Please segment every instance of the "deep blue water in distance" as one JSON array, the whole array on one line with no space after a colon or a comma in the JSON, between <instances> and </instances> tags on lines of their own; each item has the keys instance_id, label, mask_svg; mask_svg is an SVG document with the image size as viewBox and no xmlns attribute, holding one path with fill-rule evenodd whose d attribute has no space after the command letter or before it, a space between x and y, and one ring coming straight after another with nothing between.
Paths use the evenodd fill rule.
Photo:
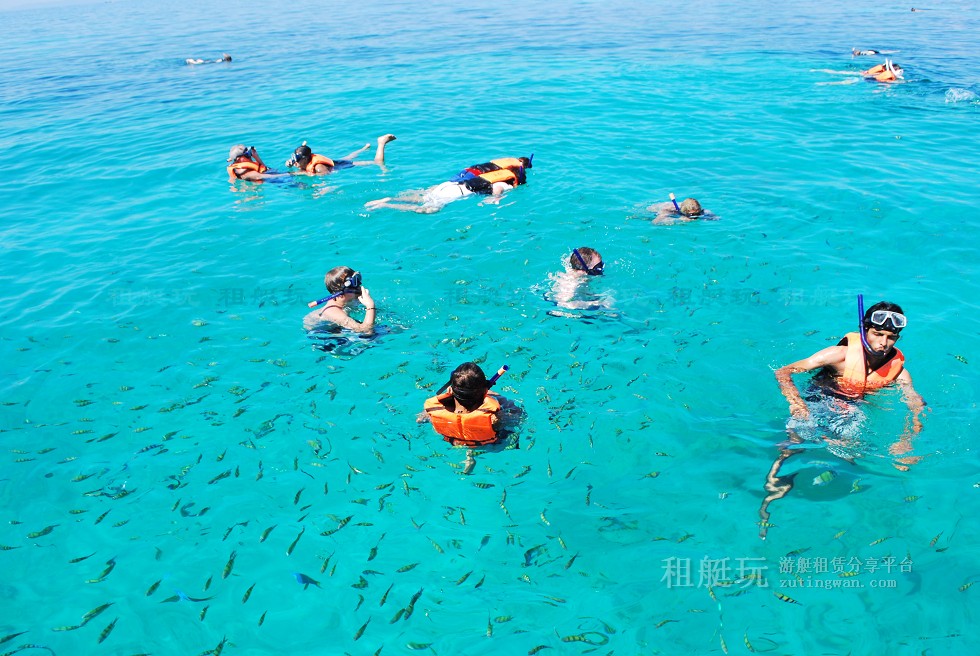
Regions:
<instances>
[{"instance_id":1,"label":"deep blue water in distance","mask_svg":"<svg viewBox=\"0 0 980 656\"><path fill-rule=\"evenodd\" d=\"M2 12L0 24L0 148L9 164L2 180L0 343L5 364L0 382L0 638L18 632L0 650L121 654L416 653L786 654L972 653L977 576L976 471L978 257L978 73L974 62L980 13L974 3L952 2L919 11L862 0L797 6L752 2L537 2L499 8L397 2L163 5L138 1ZM903 472L889 453L907 418L896 389L868 397L862 432L843 452L816 441L784 464L796 483L760 528L763 485L786 434L787 409L771 371L828 345L853 328L858 294L901 303L910 319L900 345L930 411L910 453L922 460ZM464 360L511 367L497 389L525 408L519 448L479 453L473 473L464 475L463 454L414 421L425 399ZM359 269L378 304L382 334L354 358L317 352L300 328L306 301L323 295L322 274L340 263ZM364 210L365 201L439 183L473 162L535 153L529 181L494 207L468 198L432 215ZM280 184L229 184L223 166L230 145L252 143L274 169L305 139L315 151L339 158L390 131L387 171L368 166ZM600 249L608 274L588 283L612 308L558 317L548 291L573 246ZM697 197L719 220L657 227L646 208L671 194ZM850 83L882 57L850 57L851 47L889 50L906 71L903 84ZM232 64L184 65L187 57L215 58L232 53Z\"/></svg>"}]
</instances>

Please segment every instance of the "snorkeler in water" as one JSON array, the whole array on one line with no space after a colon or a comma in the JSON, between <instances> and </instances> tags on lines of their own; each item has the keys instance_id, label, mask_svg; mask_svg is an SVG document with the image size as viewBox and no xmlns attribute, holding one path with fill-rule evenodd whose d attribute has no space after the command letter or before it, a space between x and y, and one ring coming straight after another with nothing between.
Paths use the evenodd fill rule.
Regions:
<instances>
[{"instance_id":1,"label":"snorkeler in water","mask_svg":"<svg viewBox=\"0 0 980 656\"><path fill-rule=\"evenodd\" d=\"M437 212L446 205L461 198L475 194L486 196L484 202L497 203L505 193L527 182L526 170L532 168L533 153L531 157L503 158L468 167L448 181L433 186L421 191L404 192L395 197L388 197L367 202L364 206L370 210L386 208L429 214Z\"/></svg>"},{"instance_id":2,"label":"snorkeler in water","mask_svg":"<svg viewBox=\"0 0 980 656\"><path fill-rule=\"evenodd\" d=\"M386 144L397 139L393 134L386 134L377 138L377 147L373 161L355 161L359 155L370 149L370 143L342 158L335 160L312 152L306 141L296 148L292 157L286 162L286 166L298 168L300 173L304 173L308 175L325 175L335 171L358 166L370 165L385 166L385 150Z\"/></svg>"},{"instance_id":3,"label":"snorkeler in water","mask_svg":"<svg viewBox=\"0 0 980 656\"><path fill-rule=\"evenodd\" d=\"M212 60L208 60L196 58L189 58L184 61L188 65L198 65L212 63L230 63L232 60L231 54L223 53L220 59Z\"/></svg>"},{"instance_id":4,"label":"snorkeler in water","mask_svg":"<svg viewBox=\"0 0 980 656\"><path fill-rule=\"evenodd\" d=\"M571 310L597 310L611 307L611 300L590 293L587 282L595 277L604 275L605 267L602 255L595 249L583 246L572 250L565 263L565 270L550 276L552 283L550 292L544 297L553 302L560 308ZM575 313L549 312L555 316L576 317Z\"/></svg>"},{"instance_id":5,"label":"snorkeler in water","mask_svg":"<svg viewBox=\"0 0 980 656\"><path fill-rule=\"evenodd\" d=\"M884 63L875 66L860 73L865 79L872 79L881 82L896 82L904 79L904 72L901 66L886 58Z\"/></svg>"},{"instance_id":6,"label":"snorkeler in water","mask_svg":"<svg viewBox=\"0 0 980 656\"><path fill-rule=\"evenodd\" d=\"M241 144L232 147L229 153L227 170L230 182L241 180L253 182L260 182L272 178L280 178L287 174L270 171L258 154L254 146L249 147Z\"/></svg>"},{"instance_id":7,"label":"snorkeler in water","mask_svg":"<svg viewBox=\"0 0 980 656\"><path fill-rule=\"evenodd\" d=\"M864 313L861 327L864 334L856 332L848 333L837 345L823 349L807 358L781 367L774 372L781 391L789 403L790 413L798 419L807 419L810 415L809 408L792 380L792 375L817 369L821 369L811 384L820 391L848 399L858 399L893 383L900 387L905 401L913 417L913 431L917 433L921 430L920 416L925 407L925 402L915 390L902 353L895 345L907 323L901 308L897 305L883 301L872 306Z\"/></svg>"},{"instance_id":8,"label":"snorkeler in water","mask_svg":"<svg viewBox=\"0 0 980 656\"><path fill-rule=\"evenodd\" d=\"M678 203L674 194L669 193L670 202L656 203L648 207L647 211L657 213L652 222L655 225L672 225L677 223L694 221L700 219L716 219L717 217L710 213L705 211L698 200L694 198L687 198Z\"/></svg>"},{"instance_id":9,"label":"snorkeler in water","mask_svg":"<svg viewBox=\"0 0 980 656\"><path fill-rule=\"evenodd\" d=\"M471 473L476 463L477 449L507 442L503 449L520 448L515 432L523 416L523 410L512 401L489 390L510 367L504 365L488 380L479 364L467 362L457 367L452 373L448 382L432 397L425 400L422 413L417 416L417 423L431 423L434 430L453 446L467 447L466 459L462 462L464 475ZM514 440L507 439L513 435Z\"/></svg>"},{"instance_id":10,"label":"snorkeler in water","mask_svg":"<svg viewBox=\"0 0 980 656\"><path fill-rule=\"evenodd\" d=\"M367 288L362 286L361 274L346 266L337 266L326 273L324 283L331 295L308 303L309 307L324 306L320 309L316 309L306 315L303 322L304 328L309 331L335 326L348 329L358 333L369 333L373 331L376 315L376 305ZM364 306L365 312L363 321L358 321L349 315L350 306L359 302Z\"/></svg>"},{"instance_id":11,"label":"snorkeler in water","mask_svg":"<svg viewBox=\"0 0 980 656\"><path fill-rule=\"evenodd\" d=\"M899 387L910 414L909 426L898 441L889 447L889 452L898 457L894 466L903 472L920 460L920 456L903 456L912 450L911 438L922 431L921 416L927 404L914 388L903 354L895 345L907 323L906 315L898 305L882 301L864 311L863 302L859 296L860 332L847 333L837 345L820 350L809 357L781 367L775 373L780 390L789 403L791 418L787 424L789 443L780 448L780 454L768 473L765 488L768 493L760 509L761 527L760 537L765 537L769 515L768 507L771 502L786 495L793 486L793 476L780 476L779 471L785 461L805 449L789 447L806 443L801 433L816 440L821 440L839 451L839 447L855 440L864 416L857 404L866 395L892 385ZM792 380L792 375L820 369L812 379L804 397ZM852 462L853 457L841 456Z\"/></svg>"}]
</instances>

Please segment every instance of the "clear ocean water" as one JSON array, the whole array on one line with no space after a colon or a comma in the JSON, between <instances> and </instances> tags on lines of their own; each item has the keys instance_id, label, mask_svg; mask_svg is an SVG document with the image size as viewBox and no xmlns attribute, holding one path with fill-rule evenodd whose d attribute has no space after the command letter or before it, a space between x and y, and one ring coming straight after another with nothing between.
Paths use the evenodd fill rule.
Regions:
<instances>
[{"instance_id":1,"label":"clear ocean water","mask_svg":"<svg viewBox=\"0 0 980 656\"><path fill-rule=\"evenodd\" d=\"M171 5L140 1L4 11L0 23L2 197L0 454L0 652L60 654L710 654L974 654L978 581L977 344L980 77L975 62L980 10L974 2L942 2L920 11L865 0L816 3L570 1L501 6L395 2L247 4L218 1ZM856 294L901 303L911 319L900 346L930 410L909 454L922 459L903 472L889 453L908 415L895 389L868 398L861 435L842 452L815 442L783 464L796 483L759 526L766 479L786 437L787 409L771 371L839 340L854 327ZM526 410L518 448L481 453L471 474L463 474L463 454L414 421L424 399L466 360L511 368L497 387ZM383 334L349 358L315 350L300 326L307 300L323 295L322 274L340 263L359 269L378 303ZM435 184L474 162L535 153L529 182L493 207L468 198L432 215L364 210L364 201ZM303 140L325 155L342 156L391 131L387 171L369 166L283 184L228 184L223 161L233 143L253 144L274 168ZM600 249L607 274L588 283L612 308L557 317L548 292L572 246ZM719 220L653 226L646 208L671 194L697 197ZM906 71L903 84L850 83L882 57L850 57L851 47L889 50ZM186 66L187 57L215 58L231 52L233 63Z\"/></svg>"}]
</instances>

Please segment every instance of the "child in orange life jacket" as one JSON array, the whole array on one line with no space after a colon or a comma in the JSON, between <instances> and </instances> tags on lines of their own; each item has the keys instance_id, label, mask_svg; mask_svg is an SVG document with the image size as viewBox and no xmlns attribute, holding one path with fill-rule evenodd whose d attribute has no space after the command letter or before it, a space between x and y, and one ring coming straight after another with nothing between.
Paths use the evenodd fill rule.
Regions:
<instances>
[{"instance_id":1,"label":"child in orange life jacket","mask_svg":"<svg viewBox=\"0 0 980 656\"><path fill-rule=\"evenodd\" d=\"M813 381L815 395L819 396L821 391L849 399L857 399L893 383L898 385L911 414L911 433L918 434L922 428L921 415L927 404L914 388L910 373L904 366L904 355L894 346L908 321L899 305L881 301L866 310L863 320L864 340L858 332L848 333L838 345L822 349L809 357L779 368L775 373L780 389L787 401L793 418L809 421L812 413L792 380L792 375L822 368ZM910 435L906 435L889 449L894 455L911 451Z\"/></svg>"},{"instance_id":2,"label":"child in orange life jacket","mask_svg":"<svg viewBox=\"0 0 980 656\"><path fill-rule=\"evenodd\" d=\"M286 162L286 166L299 168L300 172L310 175L323 175L331 172L356 166L371 165L385 166L385 148L386 144L397 139L393 134L385 134L377 138L377 148L374 159L369 162L354 161L360 154L370 149L370 143L360 149L351 153L342 159L334 160L314 153L304 140L301 146L296 148L292 157Z\"/></svg>"},{"instance_id":3,"label":"child in orange life jacket","mask_svg":"<svg viewBox=\"0 0 980 656\"><path fill-rule=\"evenodd\" d=\"M506 415L514 415L516 408L502 397L489 391L490 385L482 369L476 363L468 362L456 368L453 372L445 392L429 398L425 401L423 413L418 416L419 424L430 420L435 431L454 446L479 446L496 443L503 437L502 432L505 428L502 422Z\"/></svg>"},{"instance_id":4,"label":"child in orange life jacket","mask_svg":"<svg viewBox=\"0 0 980 656\"><path fill-rule=\"evenodd\" d=\"M331 325L336 325L360 333L369 333L373 330L376 314L376 305L367 288L361 286L361 274L348 267L340 266L328 271L324 279L325 286L331 295L324 299L312 302L308 305L314 306L320 303L327 303L322 308L314 310L304 317L304 328L308 331ZM365 313L363 322L359 322L348 315L348 306L358 301L364 305Z\"/></svg>"}]
</instances>

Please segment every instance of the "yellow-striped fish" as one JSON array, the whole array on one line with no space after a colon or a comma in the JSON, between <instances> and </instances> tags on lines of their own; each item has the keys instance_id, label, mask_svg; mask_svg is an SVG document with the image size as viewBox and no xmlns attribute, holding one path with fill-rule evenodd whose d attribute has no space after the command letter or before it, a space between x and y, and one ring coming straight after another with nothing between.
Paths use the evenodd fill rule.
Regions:
<instances>
[{"instance_id":1,"label":"yellow-striped fish","mask_svg":"<svg viewBox=\"0 0 980 656\"><path fill-rule=\"evenodd\" d=\"M773 594L780 600L787 603L802 605L798 601L778 592L774 591L773 590Z\"/></svg>"}]
</instances>

